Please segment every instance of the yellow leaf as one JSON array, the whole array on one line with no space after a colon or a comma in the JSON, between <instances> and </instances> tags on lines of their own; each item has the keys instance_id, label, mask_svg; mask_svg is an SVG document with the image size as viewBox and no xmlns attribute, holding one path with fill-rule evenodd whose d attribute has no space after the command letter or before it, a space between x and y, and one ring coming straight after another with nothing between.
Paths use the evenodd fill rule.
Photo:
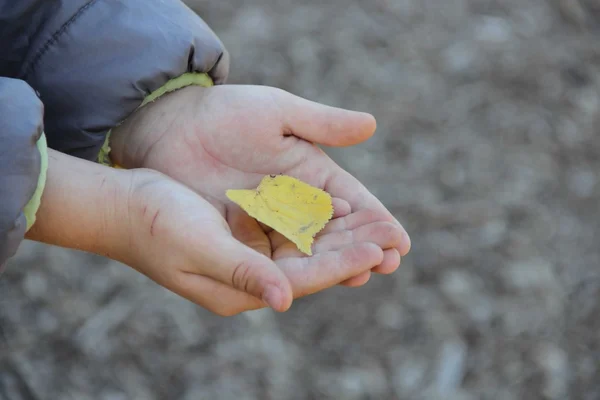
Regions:
<instances>
[{"instance_id":1,"label":"yellow leaf","mask_svg":"<svg viewBox=\"0 0 600 400\"><path fill-rule=\"evenodd\" d=\"M312 255L311 247L316 234L323 229L333 215L333 208L331 196L326 192L290 176L282 175L269 175L264 177L258 187L254 190L229 190L225 193L229 199L237 204L252 217L279 232L295 244L299 250L308 255Z\"/></svg>"}]
</instances>

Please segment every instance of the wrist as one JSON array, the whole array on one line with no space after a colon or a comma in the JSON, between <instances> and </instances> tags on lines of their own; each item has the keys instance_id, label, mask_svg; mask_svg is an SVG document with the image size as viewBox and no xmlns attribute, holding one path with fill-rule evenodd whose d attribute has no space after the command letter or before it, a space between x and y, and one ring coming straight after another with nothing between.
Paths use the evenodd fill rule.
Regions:
<instances>
[{"instance_id":1,"label":"wrist","mask_svg":"<svg viewBox=\"0 0 600 400\"><path fill-rule=\"evenodd\" d=\"M164 85L147 96L135 112L124 121L112 129L107 136L106 141L98 157L101 164L116 165L127 168L137 168L144 167L145 156L149 154L151 150L174 125L176 116L180 115L179 105L172 102L159 101L163 96L176 91L183 91L194 96L193 93L213 86L213 82L207 73L185 73L180 76L168 81ZM198 101L198 97L192 97L189 104L195 105ZM158 103L159 112L154 113L155 103Z\"/></svg>"},{"instance_id":2,"label":"wrist","mask_svg":"<svg viewBox=\"0 0 600 400\"><path fill-rule=\"evenodd\" d=\"M129 232L127 213L127 199L131 181L131 172L107 168L92 162L69 156L53 150L49 150L46 183L37 214L36 221L26 235L27 239L43 242L49 244L93 253L120 260L126 255Z\"/></svg>"}]
</instances>

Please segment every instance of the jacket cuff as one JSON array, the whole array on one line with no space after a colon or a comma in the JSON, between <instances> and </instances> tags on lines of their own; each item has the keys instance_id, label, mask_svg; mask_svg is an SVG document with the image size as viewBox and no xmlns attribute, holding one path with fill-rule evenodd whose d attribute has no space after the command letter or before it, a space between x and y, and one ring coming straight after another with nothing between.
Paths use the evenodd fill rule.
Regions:
<instances>
[{"instance_id":1,"label":"jacket cuff","mask_svg":"<svg viewBox=\"0 0 600 400\"><path fill-rule=\"evenodd\" d=\"M4 263L16 253L23 239L27 229L33 224L45 181L45 168L41 169L45 146L44 127L44 105L40 100L33 88L23 81L17 79L0 77L0 160L2 164L0 171L0 264ZM28 211L29 219L25 214L25 207L29 203Z\"/></svg>"},{"instance_id":2,"label":"jacket cuff","mask_svg":"<svg viewBox=\"0 0 600 400\"><path fill-rule=\"evenodd\" d=\"M155 101L165 94L172 92L185 87L194 85L204 87L210 87L214 85L213 81L207 73L184 73L184 74L176 78L170 80L161 87L157 89L147 96L145 98L140 106L136 110L150 103ZM106 136L104 143L99 152L97 159L98 163L115 168L123 168L112 162L110 158L110 137L111 131L109 131Z\"/></svg>"},{"instance_id":3,"label":"jacket cuff","mask_svg":"<svg viewBox=\"0 0 600 400\"><path fill-rule=\"evenodd\" d=\"M37 90L45 105L44 129L49 148L83 159L95 160L109 130L128 117L142 102L147 95L165 84L168 80L186 73L207 73L216 84L224 84L229 70L229 56L223 44L203 19L180 0L135 0L121 1L91 0L47 1L35 0L35 3L50 3L43 12L37 7L35 28L22 37L27 37L27 51L19 61L20 66L16 76ZM27 18L15 20L15 27L26 24ZM31 4L30 0L23 0L25 4Z\"/></svg>"},{"instance_id":4,"label":"jacket cuff","mask_svg":"<svg viewBox=\"0 0 600 400\"><path fill-rule=\"evenodd\" d=\"M45 188L47 176L48 162L48 151L46 137L43 132L36 144L40 155L40 171L36 189L33 195L29 201L25 206L23 210L27 223L26 228L26 233L33 226L36 221L36 215L41 203L41 199Z\"/></svg>"}]
</instances>

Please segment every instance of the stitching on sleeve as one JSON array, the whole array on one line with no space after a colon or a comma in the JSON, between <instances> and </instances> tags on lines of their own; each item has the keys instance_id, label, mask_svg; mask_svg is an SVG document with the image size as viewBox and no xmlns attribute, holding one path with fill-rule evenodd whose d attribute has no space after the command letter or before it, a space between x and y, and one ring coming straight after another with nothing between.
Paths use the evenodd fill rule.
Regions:
<instances>
[{"instance_id":1,"label":"stitching on sleeve","mask_svg":"<svg viewBox=\"0 0 600 400\"><path fill-rule=\"evenodd\" d=\"M27 77L33 70L37 65L40 60L45 54L51 46L53 46L74 22L86 11L98 1L96 0L90 0L85 4L68 20L56 31L40 49L21 75L21 79L26 80Z\"/></svg>"}]
</instances>

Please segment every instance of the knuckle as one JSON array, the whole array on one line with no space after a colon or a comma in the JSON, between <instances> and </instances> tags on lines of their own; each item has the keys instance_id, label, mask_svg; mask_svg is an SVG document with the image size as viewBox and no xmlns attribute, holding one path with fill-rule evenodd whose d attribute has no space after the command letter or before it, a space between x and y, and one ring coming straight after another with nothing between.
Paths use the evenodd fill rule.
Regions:
<instances>
[{"instance_id":1,"label":"knuckle","mask_svg":"<svg viewBox=\"0 0 600 400\"><path fill-rule=\"evenodd\" d=\"M242 291L246 293L250 284L252 267L250 263L246 260L242 260L234 269L232 275L232 287Z\"/></svg>"}]
</instances>

